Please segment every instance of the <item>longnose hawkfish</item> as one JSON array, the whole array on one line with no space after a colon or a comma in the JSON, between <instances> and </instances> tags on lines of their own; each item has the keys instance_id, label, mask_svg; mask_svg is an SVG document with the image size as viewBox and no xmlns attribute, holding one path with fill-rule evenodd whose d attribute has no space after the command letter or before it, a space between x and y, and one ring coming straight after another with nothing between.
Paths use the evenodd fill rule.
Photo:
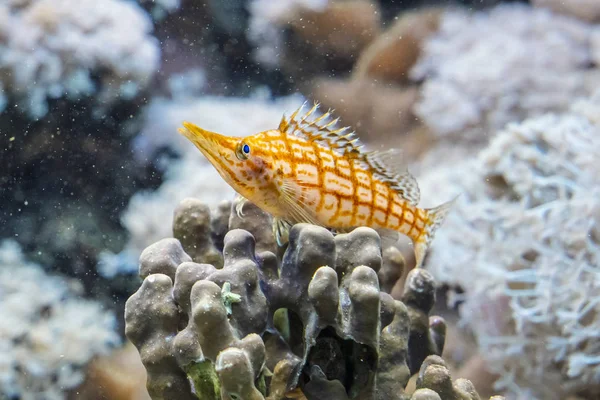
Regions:
<instances>
[{"instance_id":1,"label":"longnose hawkfish","mask_svg":"<svg viewBox=\"0 0 600 400\"><path fill-rule=\"evenodd\" d=\"M280 245L286 241L289 229L293 224L302 222L326 227L337 232L346 232L359 226L398 232L409 237L413 242L417 266L421 266L427 249L436 231L449 211L452 201L431 209L418 208L420 193L416 179L404 168L400 168L401 155L397 150L367 151L352 132L347 133L348 128L335 128L339 119L331 119L330 111L318 116L316 103L308 112L301 114L302 106L288 118L284 115L278 128L245 137L231 137L208 131L186 121L178 131L189 139L212 164L223 178L242 197L235 210L240 214L246 199L272 215L274 233Z\"/></svg>"}]
</instances>

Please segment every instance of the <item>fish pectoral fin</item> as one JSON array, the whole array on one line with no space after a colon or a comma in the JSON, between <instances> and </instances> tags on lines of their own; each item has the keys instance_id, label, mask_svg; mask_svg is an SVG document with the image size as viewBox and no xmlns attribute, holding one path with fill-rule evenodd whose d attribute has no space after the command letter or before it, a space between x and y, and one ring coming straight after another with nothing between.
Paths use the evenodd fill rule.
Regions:
<instances>
[{"instance_id":1,"label":"fish pectoral fin","mask_svg":"<svg viewBox=\"0 0 600 400\"><path fill-rule=\"evenodd\" d=\"M273 233L277 242L278 246L282 246L288 242L289 238L289 231L292 225L289 221L277 217L273 217Z\"/></svg>"},{"instance_id":2,"label":"fish pectoral fin","mask_svg":"<svg viewBox=\"0 0 600 400\"><path fill-rule=\"evenodd\" d=\"M289 231L294 224L299 223L307 223L319 226L323 226L309 209L306 204L306 200L303 195L298 196L298 189L304 187L301 181L286 179L281 172L276 180L277 189L279 193L279 201L285 217L274 217L273 222L273 231L279 247L288 242L289 235Z\"/></svg>"},{"instance_id":3,"label":"fish pectoral fin","mask_svg":"<svg viewBox=\"0 0 600 400\"><path fill-rule=\"evenodd\" d=\"M244 215L243 210L244 205L249 201L245 197L239 194L238 193L234 200L234 208L237 215L242 220Z\"/></svg>"},{"instance_id":4,"label":"fish pectoral fin","mask_svg":"<svg viewBox=\"0 0 600 400\"><path fill-rule=\"evenodd\" d=\"M288 220L293 223L307 223L320 226L324 226L317 219L312 212L309 211L306 204L306 200L303 195L297 196L297 188L302 186L302 182L299 182L283 179L279 188L280 194L280 200L286 212Z\"/></svg>"}]
</instances>

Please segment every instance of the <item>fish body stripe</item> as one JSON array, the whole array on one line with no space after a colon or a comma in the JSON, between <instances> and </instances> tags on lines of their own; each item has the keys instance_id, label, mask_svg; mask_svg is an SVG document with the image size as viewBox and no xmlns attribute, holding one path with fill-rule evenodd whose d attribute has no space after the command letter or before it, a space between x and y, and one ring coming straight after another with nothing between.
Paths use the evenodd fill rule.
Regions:
<instances>
[{"instance_id":1,"label":"fish body stripe","mask_svg":"<svg viewBox=\"0 0 600 400\"><path fill-rule=\"evenodd\" d=\"M420 237L427 220L423 212L402 199L399 194L390 188L387 183L379 180L371 172L355 162L315 142L310 142L300 138L280 133L276 135L269 132L262 137L262 148L251 148L257 155L276 160L263 166L265 168L277 166L283 174L283 178L301 182L299 192L298 200L303 201L319 222L336 229L346 229L362 225L396 230L412 238ZM238 160L215 160L219 168L225 171L238 185L247 186L249 177L245 170L237 167ZM269 182L256 182L256 191L271 190ZM254 164L256 170L259 166Z\"/></svg>"},{"instance_id":2,"label":"fish body stripe","mask_svg":"<svg viewBox=\"0 0 600 400\"><path fill-rule=\"evenodd\" d=\"M264 135L264 148L256 150L258 155L264 153L271 156L284 174L283 178L299 182L298 197L320 222L335 229L345 229L364 224L368 226L393 229L405 234L412 238L420 235L425 225L425 216L402 198L384 182L376 178L369 170L365 169L359 164L315 142L310 142L298 137L281 135ZM269 185L265 185L259 190L267 190Z\"/></svg>"}]
</instances>

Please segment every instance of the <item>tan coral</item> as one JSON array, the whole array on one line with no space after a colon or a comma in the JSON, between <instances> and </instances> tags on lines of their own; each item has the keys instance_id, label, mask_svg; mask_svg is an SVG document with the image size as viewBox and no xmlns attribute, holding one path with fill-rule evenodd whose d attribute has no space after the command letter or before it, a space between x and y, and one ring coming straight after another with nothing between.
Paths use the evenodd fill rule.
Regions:
<instances>
[{"instance_id":1,"label":"tan coral","mask_svg":"<svg viewBox=\"0 0 600 400\"><path fill-rule=\"evenodd\" d=\"M324 78L315 81L312 90L312 97L320 102L326 107L334 109L344 125L348 125L357 130L366 141L372 142L378 138L404 133L412 128L415 124L415 117L411 110L417 96L417 88L403 88L392 85L387 85L367 80L355 80L349 81L345 80Z\"/></svg>"},{"instance_id":2,"label":"tan coral","mask_svg":"<svg viewBox=\"0 0 600 400\"><path fill-rule=\"evenodd\" d=\"M391 146L402 148L407 162L413 161L431 147L434 142L428 132L418 120L412 110L418 96L418 86L407 84L407 75L420 55L423 42L437 29L442 9L428 8L404 14L388 29L368 45L360 56L349 79L318 78L312 81L305 89L311 97L327 107L334 108L344 124L352 126L374 147Z\"/></svg>"},{"instance_id":3,"label":"tan coral","mask_svg":"<svg viewBox=\"0 0 600 400\"><path fill-rule=\"evenodd\" d=\"M403 82L407 80L409 71L416 62L421 53L423 43L438 27L441 13L441 9L432 8L405 13L395 23L368 46L360 56L354 68L354 78L361 78L367 77L393 82Z\"/></svg>"},{"instance_id":4,"label":"tan coral","mask_svg":"<svg viewBox=\"0 0 600 400\"><path fill-rule=\"evenodd\" d=\"M372 41L379 34L380 28L379 11L376 2L360 0L334 1L324 11L306 10L301 11L295 19L289 23L300 39L319 47L322 53L332 52L343 57L352 57Z\"/></svg>"},{"instance_id":5,"label":"tan coral","mask_svg":"<svg viewBox=\"0 0 600 400\"><path fill-rule=\"evenodd\" d=\"M146 371L141 361L139 354L135 348L131 343L127 343L123 348L108 356L98 358L89 365L87 373L87 378L83 385L75 391L77 398L124 400L149 400L151 399L146 388Z\"/></svg>"},{"instance_id":6,"label":"tan coral","mask_svg":"<svg viewBox=\"0 0 600 400\"><path fill-rule=\"evenodd\" d=\"M494 392L493 385L499 377L496 375L490 372L486 362L480 354L475 354L459 369L457 375L463 378L470 380L477 389L481 396L491 396Z\"/></svg>"},{"instance_id":7,"label":"tan coral","mask_svg":"<svg viewBox=\"0 0 600 400\"><path fill-rule=\"evenodd\" d=\"M287 17L281 27L287 27L287 32L283 54L280 61L280 68L300 83L310 77L333 71L342 72L350 72L358 54L375 38L379 35L381 30L380 11L378 5L374 2L363 0L329 2L326 8L317 10L304 8L299 9Z\"/></svg>"},{"instance_id":8,"label":"tan coral","mask_svg":"<svg viewBox=\"0 0 600 400\"><path fill-rule=\"evenodd\" d=\"M532 4L539 7L545 7L550 9L555 12L566 15L573 16L584 21L591 22L600 22L600 2L596 0L532 0Z\"/></svg>"}]
</instances>

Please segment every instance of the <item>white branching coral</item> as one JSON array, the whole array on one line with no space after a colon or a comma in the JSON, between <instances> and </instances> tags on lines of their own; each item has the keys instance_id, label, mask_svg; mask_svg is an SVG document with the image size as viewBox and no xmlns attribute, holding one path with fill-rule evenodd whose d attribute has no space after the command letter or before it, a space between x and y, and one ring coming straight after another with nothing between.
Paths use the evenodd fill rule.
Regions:
<instances>
[{"instance_id":1,"label":"white branching coral","mask_svg":"<svg viewBox=\"0 0 600 400\"><path fill-rule=\"evenodd\" d=\"M426 79L415 112L436 134L471 141L484 141L507 123L553 111L566 109L573 97L589 94L588 88L597 86L591 82L599 82L598 71L593 65L599 61L590 43L598 28L572 18L558 15L546 9L538 9L523 5L499 5L491 10L472 13L450 10L442 17L439 31L426 42L423 55L410 74L415 79Z\"/></svg>"},{"instance_id":2,"label":"white branching coral","mask_svg":"<svg viewBox=\"0 0 600 400\"><path fill-rule=\"evenodd\" d=\"M267 0L250 0L248 7L250 18L248 32L248 37L249 41L257 46L254 56L258 61L267 67L277 67L279 64L279 58L283 50L283 37L282 32L287 23L301 10L322 11L327 7L329 0L281 0L277 1Z\"/></svg>"},{"instance_id":3,"label":"white branching coral","mask_svg":"<svg viewBox=\"0 0 600 400\"><path fill-rule=\"evenodd\" d=\"M159 66L160 54L158 42L150 33L153 27L150 17L136 3L120 0L6 0L0 3L0 87L5 89L4 105L10 100L14 101L33 118L43 117L48 109L48 100L64 97L75 100L94 95L97 104L107 105L121 98L132 97L147 84Z\"/></svg>"},{"instance_id":4,"label":"white branching coral","mask_svg":"<svg viewBox=\"0 0 600 400\"><path fill-rule=\"evenodd\" d=\"M600 92L588 100L576 102L569 113L544 115L529 119L520 124L510 124L494 138L475 160L441 168L422 178L422 192L446 197L452 192L461 192L455 208L437 236L427 265L440 282L460 286L465 290L461 312L463 321L472 329L491 368L501 376L497 384L519 398L561 399L572 393L587 393L600 385L600 349L596 335L600 328L600 229L600 179L596 162L600 157Z\"/></svg>"},{"instance_id":5,"label":"white branching coral","mask_svg":"<svg viewBox=\"0 0 600 400\"><path fill-rule=\"evenodd\" d=\"M176 12L180 8L181 4L181 0L135 0L143 6L149 7L153 17L157 20L160 20L164 18L170 13Z\"/></svg>"},{"instance_id":6,"label":"white branching coral","mask_svg":"<svg viewBox=\"0 0 600 400\"><path fill-rule=\"evenodd\" d=\"M26 261L17 243L13 241L0 242L0 332L0 397L34 400L61 400L66 398L66 392L82 383L84 376L83 368L95 355L105 354L121 341L116 331L116 320L113 315L102 310L100 304L78 298L78 294L82 289L76 281L63 279L46 274L40 266Z\"/></svg>"}]
</instances>

